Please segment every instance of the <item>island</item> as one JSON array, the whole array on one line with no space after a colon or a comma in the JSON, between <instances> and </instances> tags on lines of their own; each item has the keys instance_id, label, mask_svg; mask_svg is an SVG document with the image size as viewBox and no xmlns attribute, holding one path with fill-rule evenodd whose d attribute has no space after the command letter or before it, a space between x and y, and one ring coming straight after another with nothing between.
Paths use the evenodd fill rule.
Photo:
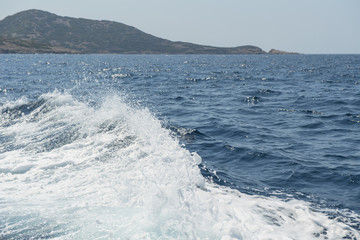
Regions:
<instances>
[{"instance_id":1,"label":"island","mask_svg":"<svg viewBox=\"0 0 360 240\"><path fill-rule=\"evenodd\" d=\"M160 38L144 32L134 27L119 22L92 20L80 18L64 17L40 10L33 9L31 10L23 11L7 17L0 21L0 53L55 53L78 54L268 54L267 52L258 47L250 45L234 47L219 47L209 46L177 41L172 41ZM269 54L284 54L285 52L276 50L272 50Z\"/></svg>"}]
</instances>

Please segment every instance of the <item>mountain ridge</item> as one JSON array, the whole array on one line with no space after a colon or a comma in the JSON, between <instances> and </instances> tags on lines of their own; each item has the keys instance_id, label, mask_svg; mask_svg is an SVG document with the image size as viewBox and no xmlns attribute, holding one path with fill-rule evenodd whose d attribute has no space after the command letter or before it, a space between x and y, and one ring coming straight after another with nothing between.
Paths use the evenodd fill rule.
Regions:
<instances>
[{"instance_id":1,"label":"mountain ridge","mask_svg":"<svg viewBox=\"0 0 360 240\"><path fill-rule=\"evenodd\" d=\"M41 10L32 9L17 13L7 17L0 21L0 53L67 53L72 54L76 53L81 54L267 54L261 48L250 45L235 47L217 47L201 45L185 42L168 40L151 35L131 26L118 22L103 20L93 20L81 18L65 17Z\"/></svg>"}]
</instances>

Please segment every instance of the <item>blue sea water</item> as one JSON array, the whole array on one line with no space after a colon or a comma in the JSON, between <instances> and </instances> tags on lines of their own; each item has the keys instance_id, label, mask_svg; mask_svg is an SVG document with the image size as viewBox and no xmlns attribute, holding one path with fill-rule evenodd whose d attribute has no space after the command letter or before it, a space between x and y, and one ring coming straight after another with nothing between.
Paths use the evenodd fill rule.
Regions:
<instances>
[{"instance_id":1,"label":"blue sea water","mask_svg":"<svg viewBox=\"0 0 360 240\"><path fill-rule=\"evenodd\" d=\"M0 55L0 239L360 239L360 55L101 55Z\"/></svg>"}]
</instances>

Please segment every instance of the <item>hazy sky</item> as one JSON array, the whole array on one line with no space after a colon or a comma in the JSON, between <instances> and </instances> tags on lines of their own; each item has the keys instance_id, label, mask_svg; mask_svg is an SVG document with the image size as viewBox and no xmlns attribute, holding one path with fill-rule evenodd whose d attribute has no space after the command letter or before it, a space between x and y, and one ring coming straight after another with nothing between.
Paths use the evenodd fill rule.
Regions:
<instances>
[{"instance_id":1,"label":"hazy sky","mask_svg":"<svg viewBox=\"0 0 360 240\"><path fill-rule=\"evenodd\" d=\"M171 40L190 42L200 44L231 47L245 45L256 45L269 52L270 48L305 53L360 53L360 0L231 0L100 0L63 0L59 1L51 0L0 0L0 19L24 10L33 9L45 10L63 16L78 17L101 20L111 20L121 22L135 27L153 35Z\"/></svg>"}]
</instances>

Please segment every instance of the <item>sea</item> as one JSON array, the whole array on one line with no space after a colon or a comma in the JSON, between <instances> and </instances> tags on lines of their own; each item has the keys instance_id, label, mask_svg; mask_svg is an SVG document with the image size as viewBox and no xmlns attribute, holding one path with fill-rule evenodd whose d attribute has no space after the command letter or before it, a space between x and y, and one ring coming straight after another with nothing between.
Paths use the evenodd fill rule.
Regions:
<instances>
[{"instance_id":1,"label":"sea","mask_svg":"<svg viewBox=\"0 0 360 240\"><path fill-rule=\"evenodd\" d=\"M360 239L360 55L100 55L0 54L0 240L35 239L242 239L246 240L265 239L283 240L288 239Z\"/></svg>"}]
</instances>

